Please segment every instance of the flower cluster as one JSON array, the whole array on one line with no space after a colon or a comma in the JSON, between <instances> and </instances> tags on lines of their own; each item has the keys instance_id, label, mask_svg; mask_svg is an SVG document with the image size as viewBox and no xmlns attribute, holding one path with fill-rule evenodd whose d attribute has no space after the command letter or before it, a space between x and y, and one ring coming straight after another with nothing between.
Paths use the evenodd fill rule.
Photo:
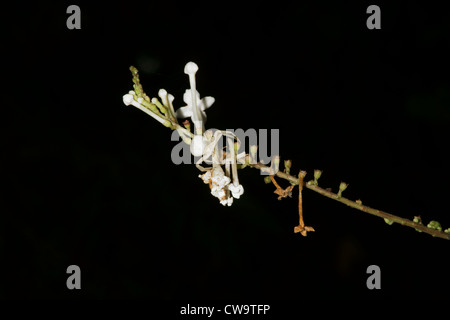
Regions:
<instances>
[{"instance_id":1,"label":"flower cluster","mask_svg":"<svg viewBox=\"0 0 450 320\"><path fill-rule=\"evenodd\" d=\"M158 93L161 102L156 98L150 99L144 92L140 83L136 67L129 68L133 74L134 90L123 96L124 105L132 105L146 113L167 127L178 131L185 142L190 145L190 152L196 157L200 157L196 167L205 172L200 176L204 182L210 186L211 194L219 199L221 204L231 206L234 198L238 199L243 194L244 190L238 179L237 162L242 156L238 156L234 146L235 135L226 131L216 131L213 135L211 130L205 131L206 114L205 110L211 107L216 100L212 97L200 98L200 94L196 89L196 81L195 77L198 67L194 62L188 62L185 67L184 72L189 76L190 88L185 91L183 99L187 105L180 108L175 112L173 105L174 97L164 89L160 89ZM195 131L191 134L189 121L184 121L184 128L178 124L177 118L191 118ZM227 138L228 143L225 152L217 146L223 137ZM212 160L212 167L204 168L200 164L208 159ZM222 168L222 161L225 153L225 172Z\"/></svg>"}]
</instances>

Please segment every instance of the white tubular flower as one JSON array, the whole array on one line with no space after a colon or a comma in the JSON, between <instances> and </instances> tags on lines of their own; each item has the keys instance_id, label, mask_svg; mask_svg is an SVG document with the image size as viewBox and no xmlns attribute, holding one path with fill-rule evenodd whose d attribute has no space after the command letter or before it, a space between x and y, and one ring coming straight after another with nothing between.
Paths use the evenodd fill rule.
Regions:
<instances>
[{"instance_id":1,"label":"white tubular flower","mask_svg":"<svg viewBox=\"0 0 450 320\"><path fill-rule=\"evenodd\" d=\"M206 115L205 110L213 104L215 100L213 97L205 97L202 99L200 99L200 95L196 89L196 84L195 75L198 70L198 66L193 62L188 62L185 67L184 71L189 77L190 85L191 89L187 89L183 97L184 101L187 105L177 110L176 115L178 118L182 118L191 117L193 123L195 127L195 134L203 134L205 129L204 125L206 121Z\"/></svg>"},{"instance_id":2,"label":"white tubular flower","mask_svg":"<svg viewBox=\"0 0 450 320\"><path fill-rule=\"evenodd\" d=\"M125 105L132 105L151 116L152 117L164 125L167 124L167 120L165 120L142 105L143 99L139 97L136 101L134 98L135 93L134 91L130 91L129 93L124 95L123 97L123 101Z\"/></svg>"},{"instance_id":3,"label":"white tubular flower","mask_svg":"<svg viewBox=\"0 0 450 320\"><path fill-rule=\"evenodd\" d=\"M195 156L202 156L206 143L202 136L205 129L206 115L205 110L213 104L215 100L213 97L205 97L200 100L200 94L197 92L196 87L195 75L198 70L198 66L193 62L188 62L185 67L184 71L189 77L190 85L191 89L186 90L183 97L184 101L187 105L177 110L176 115L177 118L185 118L190 117L194 125L194 132L195 136L192 141L190 149L191 153Z\"/></svg>"},{"instance_id":4,"label":"white tubular flower","mask_svg":"<svg viewBox=\"0 0 450 320\"><path fill-rule=\"evenodd\" d=\"M200 99L200 95L198 91L190 89L187 89L183 95L183 99L187 106L182 107L177 110L176 114L178 118L182 118L191 117L193 123L196 129L195 134L201 134L205 129L205 123L207 118L205 110L212 106L215 101L213 97L208 96ZM196 92L193 97L192 92Z\"/></svg>"},{"instance_id":5,"label":"white tubular flower","mask_svg":"<svg viewBox=\"0 0 450 320\"><path fill-rule=\"evenodd\" d=\"M240 197L244 192L243 186L239 183L237 165L237 161L234 148L234 140L228 137L228 148L231 155L232 165L232 167L233 183L228 185L228 188L231 192L233 197L237 199L241 198Z\"/></svg>"}]
</instances>

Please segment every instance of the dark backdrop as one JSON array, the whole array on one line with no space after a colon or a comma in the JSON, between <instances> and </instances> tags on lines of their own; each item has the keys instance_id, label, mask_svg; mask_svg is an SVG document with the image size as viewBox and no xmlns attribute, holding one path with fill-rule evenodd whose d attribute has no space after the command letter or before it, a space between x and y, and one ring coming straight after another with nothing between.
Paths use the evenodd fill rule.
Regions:
<instances>
[{"instance_id":1,"label":"dark backdrop","mask_svg":"<svg viewBox=\"0 0 450 320\"><path fill-rule=\"evenodd\" d=\"M137 109L123 105L122 96L133 88L128 66L138 66L145 91L153 97L163 87L175 96L175 106L180 107L189 78L182 72L186 62L194 61L200 66L197 79L199 93L217 98L208 115L207 128L280 128L281 159L292 159L294 173L303 168L311 179L314 169L324 170L320 185L336 191L341 180L351 184L344 194L351 199L361 199L365 204L408 218L420 215L425 223L436 219L447 229L450 223L446 202L449 193L448 142L450 91L448 68L450 21L448 11L428 2L362 2L240 4L181 4L171 1L145 1L94 6L80 1L82 30L66 29L66 7L73 3L18 5L7 10L7 28L2 29L5 83L2 98L2 190L0 234L1 267L0 296L6 298L92 298L211 299L390 298L449 298L449 242L376 218L306 190L304 194L305 221L317 230L305 238L292 232L298 221L296 197L279 201L256 170L246 169L239 175L246 194L229 208L222 207L199 178L194 166L172 164L169 152L176 143L169 140L171 132ZM72 292L66 288L66 268L74 263L82 269L82 290ZM366 29L366 7L371 4L380 5L382 30ZM381 290L366 289L366 268L373 263L381 268Z\"/></svg>"}]
</instances>

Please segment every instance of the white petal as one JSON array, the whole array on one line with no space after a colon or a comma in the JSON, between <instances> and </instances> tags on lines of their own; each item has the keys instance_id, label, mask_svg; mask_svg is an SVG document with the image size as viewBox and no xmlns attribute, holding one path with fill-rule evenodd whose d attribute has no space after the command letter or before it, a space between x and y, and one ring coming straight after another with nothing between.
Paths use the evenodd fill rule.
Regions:
<instances>
[{"instance_id":1,"label":"white petal","mask_svg":"<svg viewBox=\"0 0 450 320\"><path fill-rule=\"evenodd\" d=\"M185 94L184 92L183 98L184 102L189 106L193 105L192 104L192 98L191 89L186 89ZM197 90L195 95L197 104L197 106L200 100L200 95L198 91Z\"/></svg>"},{"instance_id":2,"label":"white petal","mask_svg":"<svg viewBox=\"0 0 450 320\"><path fill-rule=\"evenodd\" d=\"M192 117L192 110L190 106L186 106L179 108L176 112L176 117L179 118L183 118Z\"/></svg>"},{"instance_id":3,"label":"white petal","mask_svg":"<svg viewBox=\"0 0 450 320\"><path fill-rule=\"evenodd\" d=\"M191 106L192 102L191 104L192 99L191 98L190 89L187 89L183 95L183 101L189 106Z\"/></svg>"},{"instance_id":4,"label":"white petal","mask_svg":"<svg viewBox=\"0 0 450 320\"><path fill-rule=\"evenodd\" d=\"M212 105L215 101L215 98L209 96L201 99L198 103L202 111L203 111L207 109L212 106Z\"/></svg>"}]
</instances>

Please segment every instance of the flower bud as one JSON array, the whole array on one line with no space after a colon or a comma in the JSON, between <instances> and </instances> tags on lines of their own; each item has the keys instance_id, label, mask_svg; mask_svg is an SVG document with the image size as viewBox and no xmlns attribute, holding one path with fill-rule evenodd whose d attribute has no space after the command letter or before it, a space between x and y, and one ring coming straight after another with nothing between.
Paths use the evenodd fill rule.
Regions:
<instances>
[{"instance_id":1,"label":"flower bud","mask_svg":"<svg viewBox=\"0 0 450 320\"><path fill-rule=\"evenodd\" d=\"M341 182L339 187L339 191L341 192L345 191L348 186L348 184L344 182Z\"/></svg>"},{"instance_id":2,"label":"flower bud","mask_svg":"<svg viewBox=\"0 0 450 320\"><path fill-rule=\"evenodd\" d=\"M442 228L439 222L432 220L434 221L430 221L427 226L428 228L435 229L439 231L442 231Z\"/></svg>"},{"instance_id":3,"label":"flower bud","mask_svg":"<svg viewBox=\"0 0 450 320\"><path fill-rule=\"evenodd\" d=\"M274 173L273 174L277 173L279 169L280 159L280 155L279 157L278 155L273 157L273 166L272 168Z\"/></svg>"},{"instance_id":4,"label":"flower bud","mask_svg":"<svg viewBox=\"0 0 450 320\"><path fill-rule=\"evenodd\" d=\"M318 169L314 170L314 180L317 184L318 179L321 177L322 171L320 170L316 170Z\"/></svg>"},{"instance_id":5,"label":"flower bud","mask_svg":"<svg viewBox=\"0 0 450 320\"><path fill-rule=\"evenodd\" d=\"M256 164L257 162L257 154L258 146L256 145L252 145L251 147L250 145L250 150L251 162L252 164Z\"/></svg>"},{"instance_id":6,"label":"flower bud","mask_svg":"<svg viewBox=\"0 0 450 320\"><path fill-rule=\"evenodd\" d=\"M285 168L286 172L286 174L290 174L290 170L292 165L292 161L290 160L285 160L284 163Z\"/></svg>"},{"instance_id":7,"label":"flower bud","mask_svg":"<svg viewBox=\"0 0 450 320\"><path fill-rule=\"evenodd\" d=\"M344 182L341 182L339 188L339 190L337 196L338 199L341 198L342 194L343 190L344 192L348 186L348 184Z\"/></svg>"}]
</instances>

